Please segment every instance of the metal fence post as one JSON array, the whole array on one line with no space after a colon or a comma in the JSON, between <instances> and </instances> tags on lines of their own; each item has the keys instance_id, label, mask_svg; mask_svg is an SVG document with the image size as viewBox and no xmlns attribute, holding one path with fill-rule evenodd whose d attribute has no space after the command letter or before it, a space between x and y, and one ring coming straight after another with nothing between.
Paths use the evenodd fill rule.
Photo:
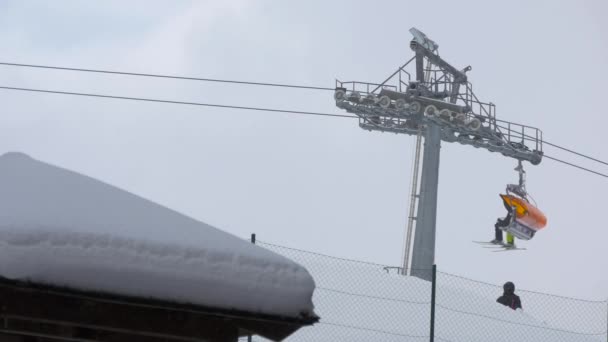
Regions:
<instances>
[{"instance_id":1,"label":"metal fence post","mask_svg":"<svg viewBox=\"0 0 608 342\"><path fill-rule=\"evenodd\" d=\"M257 234L253 233L251 235L251 243L254 244L256 243L256 235ZM250 342L254 341L252 339L252 335L248 335L247 341Z\"/></svg>"},{"instance_id":2,"label":"metal fence post","mask_svg":"<svg viewBox=\"0 0 608 342\"><path fill-rule=\"evenodd\" d=\"M435 314L436 292L436 264L433 264L432 269L432 283L431 296L430 329L430 342L434 342L435 326Z\"/></svg>"}]
</instances>

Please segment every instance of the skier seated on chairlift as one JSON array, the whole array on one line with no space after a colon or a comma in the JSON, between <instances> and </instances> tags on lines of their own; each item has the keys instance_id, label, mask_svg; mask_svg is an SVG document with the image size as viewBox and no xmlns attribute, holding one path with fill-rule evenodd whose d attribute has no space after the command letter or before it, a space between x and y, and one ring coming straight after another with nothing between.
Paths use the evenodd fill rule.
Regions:
<instances>
[{"instance_id":1,"label":"skier seated on chairlift","mask_svg":"<svg viewBox=\"0 0 608 342\"><path fill-rule=\"evenodd\" d=\"M519 184L508 184L506 194L501 194L500 196L507 211L507 216L504 218L499 218L495 225L495 237L490 243L502 245L508 249L515 248L515 236L526 241L532 239L537 231L543 229L546 225L547 220L544 214L537 208L528 201L528 195L525 188L525 171L520 160L518 166L515 170L519 173ZM507 232L507 242L503 244L503 230Z\"/></svg>"},{"instance_id":2,"label":"skier seated on chairlift","mask_svg":"<svg viewBox=\"0 0 608 342\"><path fill-rule=\"evenodd\" d=\"M507 232L507 242L503 244L503 229L500 228L505 228L511 223L513 214L513 209L503 202L504 205L507 211L506 217L502 218L498 218L495 224L495 238L490 243L496 244L503 245L507 247L514 247L514 236L510 233Z\"/></svg>"}]
</instances>

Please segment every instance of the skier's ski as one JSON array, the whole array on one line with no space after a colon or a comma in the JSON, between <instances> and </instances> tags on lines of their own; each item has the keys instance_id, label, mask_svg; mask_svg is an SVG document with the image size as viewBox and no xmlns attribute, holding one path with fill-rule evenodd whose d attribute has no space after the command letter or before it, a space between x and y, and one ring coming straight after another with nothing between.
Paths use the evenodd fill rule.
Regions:
<instances>
[{"instance_id":1,"label":"skier's ski","mask_svg":"<svg viewBox=\"0 0 608 342\"><path fill-rule=\"evenodd\" d=\"M488 241L472 241L472 242L483 245L491 245L502 246L502 244L495 243Z\"/></svg>"},{"instance_id":2,"label":"skier's ski","mask_svg":"<svg viewBox=\"0 0 608 342\"><path fill-rule=\"evenodd\" d=\"M495 250L491 251L494 252L500 252L511 251L522 250L526 250L526 248L516 247L505 247L503 246L502 248Z\"/></svg>"},{"instance_id":3,"label":"skier's ski","mask_svg":"<svg viewBox=\"0 0 608 342\"><path fill-rule=\"evenodd\" d=\"M494 245L483 245L482 248L493 249L501 249L505 248L505 246L501 244L498 244Z\"/></svg>"},{"instance_id":4,"label":"skier's ski","mask_svg":"<svg viewBox=\"0 0 608 342\"><path fill-rule=\"evenodd\" d=\"M478 244L479 244L484 248L491 249L495 249L491 252L499 252L513 250L526 250L526 248L508 246L503 243L494 243L486 241L471 241Z\"/></svg>"}]
</instances>

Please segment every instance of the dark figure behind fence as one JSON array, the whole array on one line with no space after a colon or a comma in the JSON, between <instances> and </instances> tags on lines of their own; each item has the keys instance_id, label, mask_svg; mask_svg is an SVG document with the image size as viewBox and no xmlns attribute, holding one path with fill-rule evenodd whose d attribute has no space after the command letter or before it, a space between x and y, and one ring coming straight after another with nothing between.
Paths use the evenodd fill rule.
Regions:
<instances>
[{"instance_id":1,"label":"dark figure behind fence","mask_svg":"<svg viewBox=\"0 0 608 342\"><path fill-rule=\"evenodd\" d=\"M522 309L521 301L519 296L515 295L514 290L515 292L515 286L511 281L504 283L503 287L504 291L503 295L498 298L497 302L509 307L514 310L518 309Z\"/></svg>"}]
</instances>

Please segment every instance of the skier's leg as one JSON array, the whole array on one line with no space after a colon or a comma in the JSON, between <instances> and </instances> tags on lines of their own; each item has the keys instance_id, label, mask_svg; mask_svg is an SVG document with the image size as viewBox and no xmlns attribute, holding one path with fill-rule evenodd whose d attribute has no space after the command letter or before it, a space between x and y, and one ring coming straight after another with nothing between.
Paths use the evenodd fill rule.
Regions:
<instances>
[{"instance_id":1,"label":"skier's leg","mask_svg":"<svg viewBox=\"0 0 608 342\"><path fill-rule=\"evenodd\" d=\"M511 233L507 233L507 244L512 245L514 245L514 237Z\"/></svg>"},{"instance_id":2,"label":"skier's leg","mask_svg":"<svg viewBox=\"0 0 608 342\"><path fill-rule=\"evenodd\" d=\"M498 241L502 241L503 239L503 232L500 228L496 227L495 228L495 239Z\"/></svg>"},{"instance_id":3,"label":"skier's leg","mask_svg":"<svg viewBox=\"0 0 608 342\"><path fill-rule=\"evenodd\" d=\"M497 220L497 222L495 225L495 239L490 242L497 243L501 243L503 240L503 233L501 229L499 228L500 222L501 224L500 220Z\"/></svg>"}]
</instances>

